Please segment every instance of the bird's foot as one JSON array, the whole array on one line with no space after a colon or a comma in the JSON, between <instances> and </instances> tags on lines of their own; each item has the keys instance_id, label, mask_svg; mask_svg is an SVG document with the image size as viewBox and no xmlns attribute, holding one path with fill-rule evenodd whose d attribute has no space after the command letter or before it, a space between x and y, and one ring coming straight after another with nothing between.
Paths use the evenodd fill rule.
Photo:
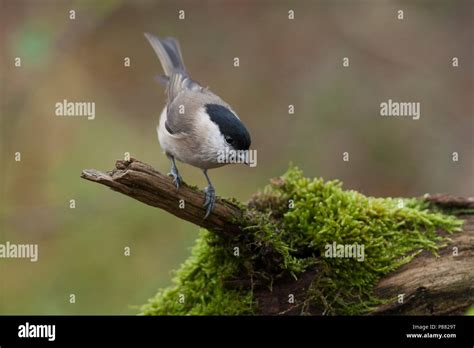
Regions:
<instances>
[{"instance_id":1,"label":"bird's foot","mask_svg":"<svg viewBox=\"0 0 474 348\"><path fill-rule=\"evenodd\" d=\"M171 172L167 174L173 178L173 182L176 186L177 189L179 189L179 188L183 182L183 180L176 167L172 167L171 170Z\"/></svg>"},{"instance_id":2,"label":"bird's foot","mask_svg":"<svg viewBox=\"0 0 474 348\"><path fill-rule=\"evenodd\" d=\"M205 199L204 206L206 209L206 213L204 219L206 219L209 215L213 209L216 201L215 190L213 186L208 186L204 189L205 195Z\"/></svg>"}]
</instances>

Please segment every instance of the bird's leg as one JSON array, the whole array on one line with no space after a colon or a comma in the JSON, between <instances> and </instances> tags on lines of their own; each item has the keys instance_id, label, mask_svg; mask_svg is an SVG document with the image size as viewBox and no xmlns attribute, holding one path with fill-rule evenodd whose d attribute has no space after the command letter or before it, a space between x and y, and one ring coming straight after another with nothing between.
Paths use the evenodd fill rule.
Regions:
<instances>
[{"instance_id":1,"label":"bird's leg","mask_svg":"<svg viewBox=\"0 0 474 348\"><path fill-rule=\"evenodd\" d=\"M170 175L173 179L173 183L175 184L177 189L179 189L180 186L183 181L181 176L180 175L176 165L174 157L170 155L167 155L167 156L171 161L171 172L167 174Z\"/></svg>"},{"instance_id":2,"label":"bird's leg","mask_svg":"<svg viewBox=\"0 0 474 348\"><path fill-rule=\"evenodd\" d=\"M206 209L206 213L204 219L206 219L207 218L214 207L216 198L215 195L215 190L213 186L207 173L207 170L203 170L203 172L207 180L208 184L208 186L204 189L205 195L205 199L204 206Z\"/></svg>"}]
</instances>

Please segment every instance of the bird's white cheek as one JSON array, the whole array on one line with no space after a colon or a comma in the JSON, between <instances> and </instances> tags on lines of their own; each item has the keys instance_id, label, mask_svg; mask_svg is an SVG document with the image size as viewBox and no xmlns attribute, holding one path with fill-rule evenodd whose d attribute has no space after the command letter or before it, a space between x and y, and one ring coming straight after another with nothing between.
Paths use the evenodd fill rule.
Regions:
<instances>
[{"instance_id":1,"label":"bird's white cheek","mask_svg":"<svg viewBox=\"0 0 474 348\"><path fill-rule=\"evenodd\" d=\"M219 133L214 132L210 132L208 138L208 146L209 150L215 153L223 151L225 151L227 146L225 141L221 135L219 131Z\"/></svg>"},{"instance_id":2,"label":"bird's white cheek","mask_svg":"<svg viewBox=\"0 0 474 348\"><path fill-rule=\"evenodd\" d=\"M212 152L216 152L224 149L225 141L218 127L215 123L211 121L208 114L204 110L200 110L198 115L197 120L199 120L199 125L197 128L199 134L208 151Z\"/></svg>"}]
</instances>

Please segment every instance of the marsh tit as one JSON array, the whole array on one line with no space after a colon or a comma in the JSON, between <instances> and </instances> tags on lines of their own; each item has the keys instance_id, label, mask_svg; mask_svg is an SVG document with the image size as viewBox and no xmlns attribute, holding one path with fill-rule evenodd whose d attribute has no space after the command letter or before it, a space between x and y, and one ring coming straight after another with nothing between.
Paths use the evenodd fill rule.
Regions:
<instances>
[{"instance_id":1,"label":"marsh tit","mask_svg":"<svg viewBox=\"0 0 474 348\"><path fill-rule=\"evenodd\" d=\"M233 109L217 95L190 78L185 68L178 41L169 37L161 39L148 33L144 33L160 60L164 73L159 79L166 86L167 102L161 114L159 123L157 127L158 140L164 152L171 162L171 175L178 190L183 180L177 168L175 160L192 165L202 170L209 185L205 189L205 198L204 205L206 212L204 218L208 217L214 207L215 201L215 190L208 175L208 169L216 168L228 164L222 160L222 153L237 153L239 157L249 149L251 142L250 134Z\"/></svg>"}]
</instances>

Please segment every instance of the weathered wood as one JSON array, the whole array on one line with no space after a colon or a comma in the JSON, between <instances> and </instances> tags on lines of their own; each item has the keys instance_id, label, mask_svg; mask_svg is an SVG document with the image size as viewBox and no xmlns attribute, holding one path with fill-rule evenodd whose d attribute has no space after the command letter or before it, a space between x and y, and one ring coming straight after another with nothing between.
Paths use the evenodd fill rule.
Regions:
<instances>
[{"instance_id":1,"label":"weathered wood","mask_svg":"<svg viewBox=\"0 0 474 348\"><path fill-rule=\"evenodd\" d=\"M474 214L465 214L458 216L466 221L462 232L451 235L452 243L440 250L439 258L429 252L423 252L411 262L383 278L375 288L375 294L382 298L394 298L391 303L381 306L371 313L375 315L396 315L400 314L429 315L464 314L468 307L474 304ZM238 206L226 200L219 198L212 213L205 220L204 195L202 191L183 184L178 191L170 178L145 163L133 159L129 161L117 160L115 169L109 172L103 172L88 168L82 172L81 178L107 186L116 191L152 206L165 210L178 217L210 230L220 233L241 233L244 213ZM309 271L299 276L296 282L293 278L273 284L272 290L262 287L253 292L259 304L259 314L274 315L299 315L305 303L288 304L288 293L294 293L296 298L303 297L315 275L315 271ZM446 211L462 211L474 208L474 198L465 198L446 195L426 195L424 199ZM185 201L186 209L180 209L178 205L181 199ZM399 294L403 294L403 303L398 302ZM312 314L325 314L316 312Z\"/></svg>"},{"instance_id":2,"label":"weathered wood","mask_svg":"<svg viewBox=\"0 0 474 348\"><path fill-rule=\"evenodd\" d=\"M444 209L459 208L466 209L470 209L474 208L474 197L460 197L444 194L435 194L431 195L427 193L423 198L427 201L438 206L439 207Z\"/></svg>"},{"instance_id":3,"label":"weathered wood","mask_svg":"<svg viewBox=\"0 0 474 348\"><path fill-rule=\"evenodd\" d=\"M461 215L465 220L462 233L457 233L451 236L452 242L446 247L440 250L439 258L428 252L424 252L409 263L382 279L376 288L376 294L384 298L396 298L395 302L380 307L373 314L444 315L464 314L469 307L474 304L474 215ZM403 303L398 302L399 294L403 294ZM445 197L442 202L448 202Z\"/></svg>"},{"instance_id":4,"label":"weathered wood","mask_svg":"<svg viewBox=\"0 0 474 348\"><path fill-rule=\"evenodd\" d=\"M180 218L215 232L232 233L239 233L241 229L240 223L244 214L238 206L224 199L217 198L215 206L210 215L204 220L205 210L203 205L205 197L203 191L190 187L184 183L177 189L169 176L162 174L150 166L134 159L129 161L117 160L115 169L109 172L103 172L93 169L86 169L82 171L81 178L107 186L116 191L147 204L164 210ZM180 209L180 200L184 201L185 209Z\"/></svg>"},{"instance_id":5,"label":"weathered wood","mask_svg":"<svg viewBox=\"0 0 474 348\"><path fill-rule=\"evenodd\" d=\"M463 315L474 302L474 215L462 215L466 222L463 227L463 231L452 235L452 242L447 246L441 249L438 257L427 251L422 253L409 263L383 278L375 288L375 293L379 298L388 299L394 299L389 303L379 307L370 315ZM307 308L305 303L297 301L293 304L288 304L288 294L293 294L296 299L305 298L313 279L317 277L317 270L310 270L299 276L297 280L289 279L274 284L271 290L265 287L260 287L254 290L254 296L259 304L260 315L300 315L303 311L315 315L324 315L325 313L316 308ZM403 293L403 302L399 304L399 297ZM455 252L453 248L457 248L457 257Z\"/></svg>"}]
</instances>

